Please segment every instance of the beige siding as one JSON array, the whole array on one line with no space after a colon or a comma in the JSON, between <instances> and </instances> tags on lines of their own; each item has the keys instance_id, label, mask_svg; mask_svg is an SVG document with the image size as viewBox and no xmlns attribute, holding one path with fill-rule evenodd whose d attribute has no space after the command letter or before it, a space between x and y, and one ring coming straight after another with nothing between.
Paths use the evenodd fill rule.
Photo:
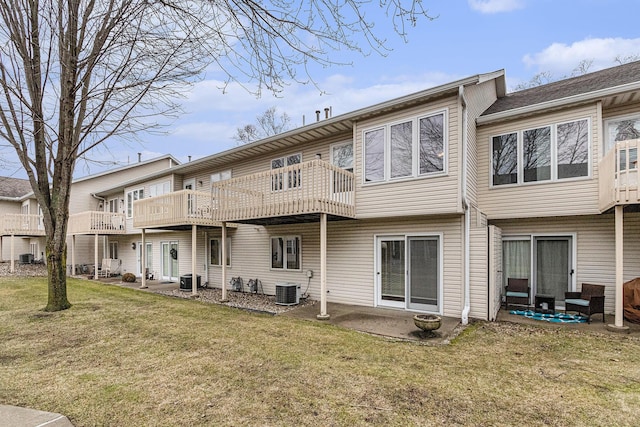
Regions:
<instances>
[{"instance_id":1,"label":"beige siding","mask_svg":"<svg viewBox=\"0 0 640 427\"><path fill-rule=\"evenodd\" d=\"M565 111L545 114L526 119L493 125L482 126L478 130L478 190L479 206L490 219L517 218L543 216L599 214L598 203L598 160L600 156L599 125L596 104ZM589 118L591 122L591 177L557 182L535 183L494 187L490 189L491 147L490 139L492 136L583 118Z\"/></svg>"},{"instance_id":2,"label":"beige siding","mask_svg":"<svg viewBox=\"0 0 640 427\"><path fill-rule=\"evenodd\" d=\"M470 229L470 257L469 268L470 272L469 276L470 288L469 286L470 296L470 317L486 320L488 316L488 231L486 227Z\"/></svg>"},{"instance_id":3,"label":"beige siding","mask_svg":"<svg viewBox=\"0 0 640 427\"><path fill-rule=\"evenodd\" d=\"M445 315L459 318L462 307L462 232L460 216L435 219L411 219L382 221L345 221L329 222L328 229L327 279L328 289L328 301L349 304L375 306L375 235L442 233L444 251L443 306ZM230 231L232 250L231 268L227 270L228 278L240 276L246 282L251 278L260 278L266 293L274 295L276 282L301 283L303 293L306 289L312 299L319 300L320 276L319 223L304 224L272 227L241 225L235 230ZM270 236L299 235L302 240L302 271L283 271L270 269ZM213 286L220 286L221 268L210 265L208 279ZM305 274L305 270L313 270L314 277L309 281ZM221 237L217 230L208 233L210 237Z\"/></svg>"},{"instance_id":4,"label":"beige siding","mask_svg":"<svg viewBox=\"0 0 640 427\"><path fill-rule=\"evenodd\" d=\"M69 212L72 214L89 210L103 210L98 208L100 203L99 200L91 196L91 194L120 184L133 179L137 177L146 175L169 167L169 159L158 160L133 166L123 170L117 170L111 173L100 174L95 177L82 180L72 183L71 190Z\"/></svg>"},{"instance_id":5,"label":"beige siding","mask_svg":"<svg viewBox=\"0 0 640 427\"><path fill-rule=\"evenodd\" d=\"M357 123L355 135L356 141L354 152L354 157L356 181L356 200L357 218L370 218L415 215L457 213L461 212L459 184L459 149L458 145L459 135L458 131L459 123L458 103L456 97L451 97L446 99L401 112ZM370 184L363 184L363 151L362 132L367 129L437 111L447 109L448 131L447 176L424 177L399 181Z\"/></svg>"},{"instance_id":6,"label":"beige siding","mask_svg":"<svg viewBox=\"0 0 640 427\"><path fill-rule=\"evenodd\" d=\"M606 285L606 295L605 304L607 313L612 312L614 308L615 258L615 226L613 213L604 215L521 220L506 220L496 221L496 225L502 228L503 237L511 235L546 234L560 234L575 233L577 250L576 259L576 276L575 280L578 287L582 282ZM640 213L626 213L624 220L624 281L640 276Z\"/></svg>"},{"instance_id":7,"label":"beige siding","mask_svg":"<svg viewBox=\"0 0 640 427\"><path fill-rule=\"evenodd\" d=\"M497 99L496 90L496 84L494 80L491 80L474 86L465 87L465 98L467 102L467 121L466 126L468 150L467 151L467 193L468 203L477 207L478 165L478 155L476 133L476 119Z\"/></svg>"}]
</instances>

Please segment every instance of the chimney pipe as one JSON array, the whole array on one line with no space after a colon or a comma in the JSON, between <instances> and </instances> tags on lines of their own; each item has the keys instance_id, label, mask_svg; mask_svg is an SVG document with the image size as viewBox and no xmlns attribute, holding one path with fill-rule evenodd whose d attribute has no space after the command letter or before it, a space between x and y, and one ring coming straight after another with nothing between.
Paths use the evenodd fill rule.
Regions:
<instances>
[{"instance_id":1,"label":"chimney pipe","mask_svg":"<svg viewBox=\"0 0 640 427\"><path fill-rule=\"evenodd\" d=\"M316 115L316 121L319 121L320 119L320 115L321 111L319 110L317 110L315 111Z\"/></svg>"},{"instance_id":2,"label":"chimney pipe","mask_svg":"<svg viewBox=\"0 0 640 427\"><path fill-rule=\"evenodd\" d=\"M143 155L139 152L137 153L138 155L138 162L141 162L141 155Z\"/></svg>"},{"instance_id":3,"label":"chimney pipe","mask_svg":"<svg viewBox=\"0 0 640 427\"><path fill-rule=\"evenodd\" d=\"M188 162L191 162L191 157L193 156L189 155L188 158Z\"/></svg>"},{"instance_id":4,"label":"chimney pipe","mask_svg":"<svg viewBox=\"0 0 640 427\"><path fill-rule=\"evenodd\" d=\"M325 115L325 119L328 119L330 116L330 110L327 106L326 108L324 108Z\"/></svg>"}]
</instances>

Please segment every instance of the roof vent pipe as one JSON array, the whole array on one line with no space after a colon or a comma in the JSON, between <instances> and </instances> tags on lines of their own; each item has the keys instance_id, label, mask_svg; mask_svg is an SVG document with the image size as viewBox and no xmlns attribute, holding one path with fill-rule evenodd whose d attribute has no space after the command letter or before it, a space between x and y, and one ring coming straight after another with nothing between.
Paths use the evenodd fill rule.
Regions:
<instances>
[{"instance_id":1,"label":"roof vent pipe","mask_svg":"<svg viewBox=\"0 0 640 427\"><path fill-rule=\"evenodd\" d=\"M320 119L320 115L321 111L319 110L317 110L315 111L316 115L316 121L319 121Z\"/></svg>"},{"instance_id":2,"label":"roof vent pipe","mask_svg":"<svg viewBox=\"0 0 640 427\"><path fill-rule=\"evenodd\" d=\"M138 155L138 161L140 164L141 160L141 155L143 155L139 152L137 153Z\"/></svg>"},{"instance_id":3,"label":"roof vent pipe","mask_svg":"<svg viewBox=\"0 0 640 427\"><path fill-rule=\"evenodd\" d=\"M189 155L188 158L188 162L191 162L191 157L193 156Z\"/></svg>"},{"instance_id":4,"label":"roof vent pipe","mask_svg":"<svg viewBox=\"0 0 640 427\"><path fill-rule=\"evenodd\" d=\"M326 107L325 109L324 107L325 115L325 119L328 119L330 116L330 108Z\"/></svg>"}]
</instances>

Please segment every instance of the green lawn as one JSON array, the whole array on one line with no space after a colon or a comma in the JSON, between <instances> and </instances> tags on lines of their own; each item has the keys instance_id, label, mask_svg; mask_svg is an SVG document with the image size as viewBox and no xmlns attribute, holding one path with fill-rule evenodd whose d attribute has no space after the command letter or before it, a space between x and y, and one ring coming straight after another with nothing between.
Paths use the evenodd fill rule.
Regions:
<instances>
[{"instance_id":1,"label":"green lawn","mask_svg":"<svg viewBox=\"0 0 640 427\"><path fill-rule=\"evenodd\" d=\"M0 283L0 403L66 414L76 426L183 425L320 425L324 426L389 425L559 425L638 425L640 421L640 341L626 336L601 336L568 331L503 324L478 323L466 329L450 346L438 347L391 341L321 323L264 315L79 280L69 280L69 298L74 307L61 313L41 312L46 302L46 284L43 278L1 278Z\"/></svg>"}]
</instances>

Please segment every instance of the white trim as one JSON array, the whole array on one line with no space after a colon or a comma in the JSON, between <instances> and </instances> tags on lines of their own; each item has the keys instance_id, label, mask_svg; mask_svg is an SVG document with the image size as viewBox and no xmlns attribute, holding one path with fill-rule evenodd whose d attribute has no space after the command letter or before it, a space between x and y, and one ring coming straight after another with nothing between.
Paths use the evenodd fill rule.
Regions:
<instances>
[{"instance_id":1,"label":"white trim","mask_svg":"<svg viewBox=\"0 0 640 427\"><path fill-rule=\"evenodd\" d=\"M482 125L515 117L521 115L534 113L540 111L546 111L576 103L591 101L595 101L603 97L620 94L622 92L631 91L640 89L640 82L633 82L627 84L599 90L586 93L540 103L512 109L478 117L476 121L477 125Z\"/></svg>"},{"instance_id":2,"label":"white trim","mask_svg":"<svg viewBox=\"0 0 640 427\"><path fill-rule=\"evenodd\" d=\"M608 126L610 122L617 121L621 121L626 120L635 119L640 122L640 112L635 112L637 113L623 115L621 116L609 117L604 121L603 126L603 134L604 136L602 140L601 150L601 154L600 158L603 158L606 153L610 150L614 148L616 141L614 141L611 147L607 148L609 141L609 137Z\"/></svg>"}]
</instances>

